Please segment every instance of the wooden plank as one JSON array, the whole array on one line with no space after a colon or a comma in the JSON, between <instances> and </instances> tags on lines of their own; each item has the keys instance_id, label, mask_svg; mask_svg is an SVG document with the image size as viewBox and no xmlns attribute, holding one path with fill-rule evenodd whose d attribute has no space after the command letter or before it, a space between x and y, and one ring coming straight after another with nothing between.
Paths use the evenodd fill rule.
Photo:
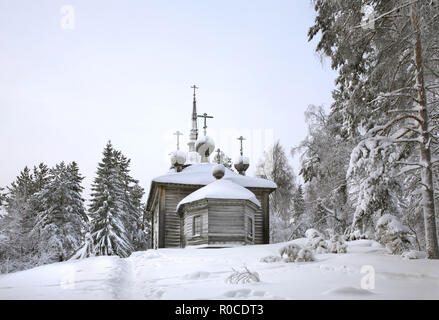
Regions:
<instances>
[{"instance_id":1,"label":"wooden plank","mask_svg":"<svg viewBox=\"0 0 439 320\"><path fill-rule=\"evenodd\" d=\"M164 233L165 227L165 189L162 187L160 187L159 196L159 226L158 230L159 232L158 243L158 247L160 248L164 248L165 246L165 231Z\"/></svg>"},{"instance_id":2,"label":"wooden plank","mask_svg":"<svg viewBox=\"0 0 439 320\"><path fill-rule=\"evenodd\" d=\"M185 214L184 221L184 237L187 245L194 245L207 244L208 238L207 233L208 235L208 224L207 207L201 207L194 209L189 213ZM201 216L201 235L194 237L193 232L193 220L194 216Z\"/></svg>"},{"instance_id":3,"label":"wooden plank","mask_svg":"<svg viewBox=\"0 0 439 320\"><path fill-rule=\"evenodd\" d=\"M265 192L264 194L263 201L263 242L264 244L268 244L269 242L270 229L269 224L269 193Z\"/></svg>"},{"instance_id":4,"label":"wooden plank","mask_svg":"<svg viewBox=\"0 0 439 320\"><path fill-rule=\"evenodd\" d=\"M180 216L176 213L176 207L179 202L190 193L194 191L193 189L185 189L181 190L176 188L166 188L165 204L166 225L165 246L168 247L182 247L181 220Z\"/></svg>"},{"instance_id":5,"label":"wooden plank","mask_svg":"<svg viewBox=\"0 0 439 320\"><path fill-rule=\"evenodd\" d=\"M245 241L244 210L244 201L241 200L237 201L224 200L222 201L209 201L208 213L209 215L209 243L213 243L220 242L224 243L237 242Z\"/></svg>"}]
</instances>

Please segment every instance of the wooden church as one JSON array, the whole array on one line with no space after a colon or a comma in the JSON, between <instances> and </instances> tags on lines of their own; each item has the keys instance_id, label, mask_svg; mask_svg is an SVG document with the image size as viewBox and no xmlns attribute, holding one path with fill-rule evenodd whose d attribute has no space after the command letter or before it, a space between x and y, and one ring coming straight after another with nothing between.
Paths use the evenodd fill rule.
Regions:
<instances>
[{"instance_id":1,"label":"wooden church","mask_svg":"<svg viewBox=\"0 0 439 320\"><path fill-rule=\"evenodd\" d=\"M245 172L249 166L248 158L243 155L242 140L241 136L241 152L234 164L237 173L217 163L210 163L209 157L215 149L214 141L206 133L206 119L213 118L206 114L198 115L196 101L196 86L193 86L194 92L193 97L192 128L190 132L189 151L185 152L179 150L178 138L181 133L177 131L177 150L171 154L171 162L172 166L169 173L152 180L147 203L147 209L152 215L152 248L182 248L187 246L210 247L225 247L238 245L259 244L269 244L269 194L275 190L277 186L274 182L264 179L246 176ZM204 118L204 136L199 137L197 119Z\"/></svg>"}]
</instances>

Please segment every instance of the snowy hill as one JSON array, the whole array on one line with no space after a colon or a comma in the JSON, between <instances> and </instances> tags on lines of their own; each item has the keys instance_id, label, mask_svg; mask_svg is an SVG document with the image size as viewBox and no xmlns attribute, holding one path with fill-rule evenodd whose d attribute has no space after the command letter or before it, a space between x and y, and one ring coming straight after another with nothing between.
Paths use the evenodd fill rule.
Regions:
<instances>
[{"instance_id":1,"label":"snowy hill","mask_svg":"<svg viewBox=\"0 0 439 320\"><path fill-rule=\"evenodd\" d=\"M284 244L277 244L219 249L165 249L136 252L128 258L122 259L114 256L108 257L97 257L71 262L56 263L20 272L0 276L0 299L439 299L439 261L423 260L405 260L398 256L387 255L382 247L374 241L361 240L349 242L348 254L318 254L315 262L297 263L286 263L282 261L270 263L260 262L260 258L270 255L278 255L279 250ZM231 268L239 269L244 265L259 274L261 282L245 284L229 284L224 281L231 273ZM366 275L361 273L361 268L366 265L373 266L376 272L375 289L365 290L361 289L361 279ZM303 243L304 239L299 239L292 242Z\"/></svg>"}]
</instances>

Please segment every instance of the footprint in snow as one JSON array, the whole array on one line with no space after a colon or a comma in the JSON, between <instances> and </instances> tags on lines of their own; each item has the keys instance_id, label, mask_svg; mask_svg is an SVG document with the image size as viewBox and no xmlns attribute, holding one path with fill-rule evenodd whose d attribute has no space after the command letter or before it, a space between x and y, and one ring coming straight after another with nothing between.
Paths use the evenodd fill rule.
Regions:
<instances>
[{"instance_id":1,"label":"footprint in snow","mask_svg":"<svg viewBox=\"0 0 439 320\"><path fill-rule=\"evenodd\" d=\"M339 287L332 289L330 289L324 292L323 291L323 295L343 295L358 296L363 296L372 295L376 294L368 290L347 286L341 286L343 287Z\"/></svg>"},{"instance_id":2,"label":"footprint in snow","mask_svg":"<svg viewBox=\"0 0 439 320\"><path fill-rule=\"evenodd\" d=\"M192 273L184 275L183 278L183 279L192 280L205 279L209 277L210 275L210 273L205 271L197 271Z\"/></svg>"},{"instance_id":3,"label":"footprint in snow","mask_svg":"<svg viewBox=\"0 0 439 320\"><path fill-rule=\"evenodd\" d=\"M223 294L224 297L228 299L260 299L269 300L273 299L276 300L281 300L285 299L284 297L274 296L265 291L260 290L256 290L254 291L250 289L237 289L239 290L234 290L228 291Z\"/></svg>"}]
</instances>

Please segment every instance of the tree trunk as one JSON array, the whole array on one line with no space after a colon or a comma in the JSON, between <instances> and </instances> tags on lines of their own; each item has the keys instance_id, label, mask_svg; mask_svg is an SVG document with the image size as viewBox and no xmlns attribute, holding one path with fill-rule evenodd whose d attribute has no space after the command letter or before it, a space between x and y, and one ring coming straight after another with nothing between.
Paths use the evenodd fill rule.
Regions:
<instances>
[{"instance_id":1,"label":"tree trunk","mask_svg":"<svg viewBox=\"0 0 439 320\"><path fill-rule=\"evenodd\" d=\"M426 96L424 83L421 34L418 15L418 4L413 4L411 8L411 21L415 36L415 44L414 53L416 72L416 80L417 102L419 109L419 116L422 122L421 128L423 141L420 145L420 160L422 164L421 180L423 185L422 200L424 219L427 258L432 259L439 259L439 251L437 235L437 230L435 214L434 189L432 167L431 161L430 134L429 129Z\"/></svg>"}]
</instances>

